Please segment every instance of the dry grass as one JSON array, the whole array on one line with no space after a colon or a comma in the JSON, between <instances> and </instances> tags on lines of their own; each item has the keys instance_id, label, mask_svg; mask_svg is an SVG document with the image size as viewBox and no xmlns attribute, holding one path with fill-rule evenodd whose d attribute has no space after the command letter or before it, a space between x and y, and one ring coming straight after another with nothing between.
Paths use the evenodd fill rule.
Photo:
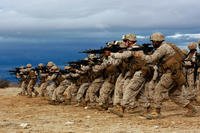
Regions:
<instances>
[{"instance_id":1,"label":"dry grass","mask_svg":"<svg viewBox=\"0 0 200 133\"><path fill-rule=\"evenodd\" d=\"M0 88L4 88L9 87L10 82L6 80L0 79Z\"/></svg>"}]
</instances>

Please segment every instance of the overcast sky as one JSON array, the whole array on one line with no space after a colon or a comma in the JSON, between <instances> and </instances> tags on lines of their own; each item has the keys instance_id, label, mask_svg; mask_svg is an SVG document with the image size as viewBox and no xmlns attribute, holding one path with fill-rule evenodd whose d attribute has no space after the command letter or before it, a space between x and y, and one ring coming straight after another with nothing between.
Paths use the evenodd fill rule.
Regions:
<instances>
[{"instance_id":1,"label":"overcast sky","mask_svg":"<svg viewBox=\"0 0 200 133\"><path fill-rule=\"evenodd\" d=\"M146 31L162 31L168 29L167 31L178 32L184 31L188 34L198 34L200 25L200 0L168 0L164 1L160 0L0 0L0 40L22 39L23 40L32 38L35 39L46 39L51 38L55 39L57 38L62 39L85 37L101 37L108 36L112 37L121 33L130 32L137 32L142 33Z\"/></svg>"}]
</instances>

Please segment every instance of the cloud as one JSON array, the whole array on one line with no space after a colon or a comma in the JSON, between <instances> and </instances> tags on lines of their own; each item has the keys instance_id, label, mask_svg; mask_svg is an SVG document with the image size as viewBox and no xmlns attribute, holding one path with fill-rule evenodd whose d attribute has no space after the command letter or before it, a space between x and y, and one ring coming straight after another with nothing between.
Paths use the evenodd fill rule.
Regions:
<instances>
[{"instance_id":1,"label":"cloud","mask_svg":"<svg viewBox=\"0 0 200 133\"><path fill-rule=\"evenodd\" d=\"M96 38L112 38L117 39L116 36L120 36L123 34L131 32L141 35L137 38L147 38L146 34L142 34L141 30L145 29L149 30L148 34L151 34L154 30L159 31L162 29L167 29L182 33L181 31L176 31L176 29L198 29L200 26L200 20L199 7L200 1L196 0L185 1L181 0L166 1L154 0L147 1L145 0L128 0L124 1L118 0L111 0L107 1L97 0L76 0L72 1L66 0L36 0L27 2L27 0L1 0L0 11L0 36L14 40L13 38L21 40L35 39L42 40L62 39L83 38Z\"/></svg>"},{"instance_id":2,"label":"cloud","mask_svg":"<svg viewBox=\"0 0 200 133\"><path fill-rule=\"evenodd\" d=\"M106 29L118 27L142 28L157 27L165 28L168 27L187 27L200 26L200 15L198 12L198 6L200 3L198 0L183 1L181 0L174 0L173 2L156 0L152 0L148 2L145 0L125 0L127 1L113 0L106 1L98 0L78 0L74 1L58 0L41 0L31 1L27 2L27 0L1 0L0 15L1 22L0 23L0 29L6 30L7 28L11 29L22 30L47 30L76 29Z\"/></svg>"},{"instance_id":3,"label":"cloud","mask_svg":"<svg viewBox=\"0 0 200 133\"><path fill-rule=\"evenodd\" d=\"M188 34L174 33L176 34L167 36L167 38L178 39L187 39L185 40L194 39L200 39L200 33L192 34Z\"/></svg>"}]
</instances>

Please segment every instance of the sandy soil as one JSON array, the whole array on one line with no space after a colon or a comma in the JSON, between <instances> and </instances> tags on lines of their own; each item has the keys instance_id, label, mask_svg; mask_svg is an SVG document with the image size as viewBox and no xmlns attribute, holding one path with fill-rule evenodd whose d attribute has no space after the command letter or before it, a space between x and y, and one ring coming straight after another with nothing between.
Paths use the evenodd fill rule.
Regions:
<instances>
[{"instance_id":1,"label":"sandy soil","mask_svg":"<svg viewBox=\"0 0 200 133\"><path fill-rule=\"evenodd\" d=\"M9 88L5 89L0 89L0 133L65 133L123 133L160 132L171 132L175 133L192 132L200 132L200 116L196 117L188 118L182 115L186 112L183 109L170 102L165 103L163 110L163 118L158 120L147 120L139 115L137 112L132 114L126 113L124 118L120 118L115 115L111 114L107 112L98 111L94 109L85 109L82 107L78 107L62 105L55 106L51 105L44 99L39 97L37 98L28 98L24 96L19 96L15 95L19 92L19 88ZM196 107L199 111L200 108Z\"/></svg>"}]
</instances>

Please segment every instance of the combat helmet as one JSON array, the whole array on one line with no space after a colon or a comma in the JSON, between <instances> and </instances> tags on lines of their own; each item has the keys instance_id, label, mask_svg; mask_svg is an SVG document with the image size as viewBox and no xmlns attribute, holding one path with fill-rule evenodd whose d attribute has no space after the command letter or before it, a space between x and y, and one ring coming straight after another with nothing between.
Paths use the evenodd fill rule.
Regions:
<instances>
[{"instance_id":1,"label":"combat helmet","mask_svg":"<svg viewBox=\"0 0 200 133\"><path fill-rule=\"evenodd\" d=\"M192 42L188 44L188 49L191 50L197 49L197 43L196 42Z\"/></svg>"},{"instance_id":2,"label":"combat helmet","mask_svg":"<svg viewBox=\"0 0 200 133\"><path fill-rule=\"evenodd\" d=\"M25 67L24 66L20 66L19 69L24 69Z\"/></svg>"},{"instance_id":3,"label":"combat helmet","mask_svg":"<svg viewBox=\"0 0 200 133\"><path fill-rule=\"evenodd\" d=\"M161 42L165 40L165 38L163 34L158 32L155 32L157 33L153 33L150 37L151 42L152 41L156 41Z\"/></svg>"},{"instance_id":4,"label":"combat helmet","mask_svg":"<svg viewBox=\"0 0 200 133\"><path fill-rule=\"evenodd\" d=\"M47 67L51 67L55 65L52 61L50 61L47 63Z\"/></svg>"},{"instance_id":5,"label":"combat helmet","mask_svg":"<svg viewBox=\"0 0 200 133\"><path fill-rule=\"evenodd\" d=\"M27 64L26 66L27 68L31 68L33 66L31 64Z\"/></svg>"},{"instance_id":6,"label":"combat helmet","mask_svg":"<svg viewBox=\"0 0 200 133\"><path fill-rule=\"evenodd\" d=\"M136 39L136 35L134 34L129 33L129 34L124 35L122 36L122 40L128 40L133 42L138 41Z\"/></svg>"},{"instance_id":7,"label":"combat helmet","mask_svg":"<svg viewBox=\"0 0 200 133\"><path fill-rule=\"evenodd\" d=\"M54 65L54 66L51 67L51 71L57 72L58 70L59 72L59 68L58 67Z\"/></svg>"},{"instance_id":8,"label":"combat helmet","mask_svg":"<svg viewBox=\"0 0 200 133\"><path fill-rule=\"evenodd\" d=\"M92 59L97 58L95 54L89 54L88 57L88 59Z\"/></svg>"},{"instance_id":9,"label":"combat helmet","mask_svg":"<svg viewBox=\"0 0 200 133\"><path fill-rule=\"evenodd\" d=\"M110 41L112 42L107 42L106 45L107 47L111 47L116 44L114 43L117 41Z\"/></svg>"},{"instance_id":10,"label":"combat helmet","mask_svg":"<svg viewBox=\"0 0 200 133\"><path fill-rule=\"evenodd\" d=\"M39 67L44 67L44 64L43 63L39 63L38 66Z\"/></svg>"}]
</instances>

